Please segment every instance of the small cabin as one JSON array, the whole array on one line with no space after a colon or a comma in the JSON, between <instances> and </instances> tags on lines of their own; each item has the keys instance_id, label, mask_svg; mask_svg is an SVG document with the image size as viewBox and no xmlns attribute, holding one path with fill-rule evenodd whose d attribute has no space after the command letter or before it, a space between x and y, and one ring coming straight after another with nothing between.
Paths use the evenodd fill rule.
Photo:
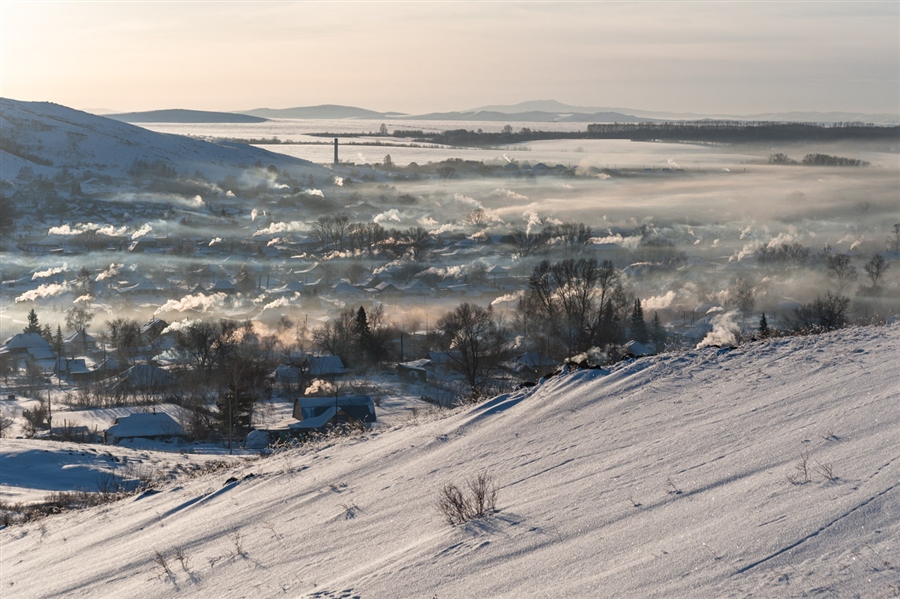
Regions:
<instances>
[{"instance_id":1,"label":"small cabin","mask_svg":"<svg viewBox=\"0 0 900 599\"><path fill-rule=\"evenodd\" d=\"M104 432L104 443L109 444L117 444L124 440L137 439L170 440L176 437L185 435L183 427L170 416L164 412L155 413L135 413L117 418L114 424Z\"/></svg>"},{"instance_id":2,"label":"small cabin","mask_svg":"<svg viewBox=\"0 0 900 599\"><path fill-rule=\"evenodd\" d=\"M376 422L375 408L373 399L367 395L356 395L339 397L307 397L296 400L294 404L293 417L300 422L289 425L290 430L295 433L311 431L320 431L330 427L339 426L355 426L368 427Z\"/></svg>"}]
</instances>

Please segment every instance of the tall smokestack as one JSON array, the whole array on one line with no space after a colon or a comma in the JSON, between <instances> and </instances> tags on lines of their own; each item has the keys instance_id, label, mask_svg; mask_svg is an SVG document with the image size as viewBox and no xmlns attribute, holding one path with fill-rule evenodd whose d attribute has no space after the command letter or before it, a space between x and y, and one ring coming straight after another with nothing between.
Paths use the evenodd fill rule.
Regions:
<instances>
[{"instance_id":1,"label":"tall smokestack","mask_svg":"<svg viewBox=\"0 0 900 599\"><path fill-rule=\"evenodd\" d=\"M334 138L334 165L337 166L339 162L338 153L338 138Z\"/></svg>"}]
</instances>

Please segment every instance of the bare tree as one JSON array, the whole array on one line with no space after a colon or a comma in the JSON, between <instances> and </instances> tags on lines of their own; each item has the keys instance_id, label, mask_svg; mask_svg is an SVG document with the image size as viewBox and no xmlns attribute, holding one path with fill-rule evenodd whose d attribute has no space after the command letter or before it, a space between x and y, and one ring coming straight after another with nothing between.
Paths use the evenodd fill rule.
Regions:
<instances>
[{"instance_id":1,"label":"bare tree","mask_svg":"<svg viewBox=\"0 0 900 599\"><path fill-rule=\"evenodd\" d=\"M525 257L536 253L545 248L547 241L547 234L541 233L534 234L522 229L516 229L512 234L513 242L515 249L515 254L519 257Z\"/></svg>"},{"instance_id":2,"label":"bare tree","mask_svg":"<svg viewBox=\"0 0 900 599\"><path fill-rule=\"evenodd\" d=\"M437 174L439 175L440 179L447 180L456 178L457 172L455 168L451 166L444 165L437 168Z\"/></svg>"},{"instance_id":3,"label":"bare tree","mask_svg":"<svg viewBox=\"0 0 900 599\"><path fill-rule=\"evenodd\" d=\"M216 322L208 321L198 321L179 331L175 335L176 341L175 350L185 366L199 374L204 383L210 383L214 371L224 369L227 362L234 350L238 325L233 321L222 319Z\"/></svg>"},{"instance_id":4,"label":"bare tree","mask_svg":"<svg viewBox=\"0 0 900 599\"><path fill-rule=\"evenodd\" d=\"M611 341L606 333L612 320L619 317L619 308L624 308L627 314L630 303L624 300L619 273L611 262L583 259L568 259L554 264L545 259L532 272L526 293L519 307L520 311L526 310L533 325L530 332L543 335L546 340L561 344L562 358L585 351L596 344Z\"/></svg>"},{"instance_id":5,"label":"bare tree","mask_svg":"<svg viewBox=\"0 0 900 599\"><path fill-rule=\"evenodd\" d=\"M427 255L429 249L432 243L432 238L429 232L422 227L411 227L405 231L404 240L407 246L412 259L417 262L423 260Z\"/></svg>"},{"instance_id":6,"label":"bare tree","mask_svg":"<svg viewBox=\"0 0 900 599\"><path fill-rule=\"evenodd\" d=\"M551 235L558 238L562 244L567 256L571 256L582 253L586 245L590 240L593 235L592 229L582 223L564 223L553 228Z\"/></svg>"},{"instance_id":7,"label":"bare tree","mask_svg":"<svg viewBox=\"0 0 900 599\"><path fill-rule=\"evenodd\" d=\"M848 297L828 291L824 296L819 296L812 302L795 309L793 321L793 327L798 330L820 329L829 330L838 329L847 325L847 315L850 301Z\"/></svg>"},{"instance_id":8,"label":"bare tree","mask_svg":"<svg viewBox=\"0 0 900 599\"><path fill-rule=\"evenodd\" d=\"M890 266L882 254L876 252L864 266L864 269L871 282L872 289L878 289L881 277L883 276Z\"/></svg>"},{"instance_id":9,"label":"bare tree","mask_svg":"<svg viewBox=\"0 0 900 599\"><path fill-rule=\"evenodd\" d=\"M136 357L142 342L141 335L140 325L135 319L126 319L120 317L107 322L106 329L106 340L114 347L116 359L123 364L133 363Z\"/></svg>"},{"instance_id":10,"label":"bare tree","mask_svg":"<svg viewBox=\"0 0 900 599\"><path fill-rule=\"evenodd\" d=\"M83 308L77 306L73 306L66 311L65 323L68 330L80 333L82 342L82 351L86 353L87 347L87 329L90 325L94 316L91 312Z\"/></svg>"},{"instance_id":11,"label":"bare tree","mask_svg":"<svg viewBox=\"0 0 900 599\"><path fill-rule=\"evenodd\" d=\"M323 249L330 248L339 250L343 249L346 237L351 228L348 215L337 215L335 216L325 216L321 217L313 224L312 231L313 237L319 242Z\"/></svg>"},{"instance_id":12,"label":"bare tree","mask_svg":"<svg viewBox=\"0 0 900 599\"><path fill-rule=\"evenodd\" d=\"M348 308L332 319L312 331L312 338L314 346L318 349L340 357L344 364L351 364L355 349L356 336L355 331L355 325L357 314L352 308Z\"/></svg>"},{"instance_id":13,"label":"bare tree","mask_svg":"<svg viewBox=\"0 0 900 599\"><path fill-rule=\"evenodd\" d=\"M486 226L490 220L488 213L482 208L477 208L468 214L465 219L467 223L479 228Z\"/></svg>"},{"instance_id":14,"label":"bare tree","mask_svg":"<svg viewBox=\"0 0 900 599\"><path fill-rule=\"evenodd\" d=\"M377 223L355 223L348 225L346 237L347 246L351 249L372 256L381 245L388 237L388 233L382 226Z\"/></svg>"},{"instance_id":15,"label":"bare tree","mask_svg":"<svg viewBox=\"0 0 900 599\"><path fill-rule=\"evenodd\" d=\"M471 303L463 303L442 317L437 323L440 345L447 352L448 358L453 367L465 377L473 400L480 399L502 359L506 334L502 322L490 308L486 309Z\"/></svg>"},{"instance_id":16,"label":"bare tree","mask_svg":"<svg viewBox=\"0 0 900 599\"><path fill-rule=\"evenodd\" d=\"M93 295L93 283L91 279L91 273L86 267L82 267L77 274L75 286L81 295Z\"/></svg>"},{"instance_id":17,"label":"bare tree","mask_svg":"<svg viewBox=\"0 0 900 599\"><path fill-rule=\"evenodd\" d=\"M725 303L727 308L740 310L742 317L742 325L748 314L752 312L755 305L755 300L753 286L749 280L744 278L737 278L728 290L728 299Z\"/></svg>"},{"instance_id":18,"label":"bare tree","mask_svg":"<svg viewBox=\"0 0 900 599\"><path fill-rule=\"evenodd\" d=\"M888 242L888 246L891 251L896 252L900 252L900 223L893 224L893 230Z\"/></svg>"},{"instance_id":19,"label":"bare tree","mask_svg":"<svg viewBox=\"0 0 900 599\"><path fill-rule=\"evenodd\" d=\"M855 267L851 263L850 257L846 254L838 254L834 255L826 255L825 258L826 271L828 275L836 284L838 294L842 294L857 278L857 272Z\"/></svg>"}]
</instances>

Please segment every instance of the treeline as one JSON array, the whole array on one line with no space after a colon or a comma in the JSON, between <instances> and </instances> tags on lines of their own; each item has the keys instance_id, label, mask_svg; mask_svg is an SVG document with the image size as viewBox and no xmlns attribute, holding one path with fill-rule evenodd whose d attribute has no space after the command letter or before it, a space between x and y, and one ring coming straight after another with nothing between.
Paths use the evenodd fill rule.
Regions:
<instances>
[{"instance_id":1,"label":"treeline","mask_svg":"<svg viewBox=\"0 0 900 599\"><path fill-rule=\"evenodd\" d=\"M636 141L668 141L718 143L745 143L803 141L830 142L852 140L879 141L886 140L895 141L900 140L900 126L885 126L855 123L818 124L812 123L789 123L758 121L676 121L660 123L624 123L590 124L585 132L567 132L537 131L526 128L514 132L509 125L500 132L485 132L460 129L420 136L415 140L451 145L498 145L550 139L620 139Z\"/></svg>"},{"instance_id":2,"label":"treeline","mask_svg":"<svg viewBox=\"0 0 900 599\"><path fill-rule=\"evenodd\" d=\"M828 166L851 167L863 167L870 166L870 162L858 159L830 155L817 153L806 154L801 163L810 166ZM794 165L799 163L783 153L777 153L769 156L768 161L771 164Z\"/></svg>"}]
</instances>

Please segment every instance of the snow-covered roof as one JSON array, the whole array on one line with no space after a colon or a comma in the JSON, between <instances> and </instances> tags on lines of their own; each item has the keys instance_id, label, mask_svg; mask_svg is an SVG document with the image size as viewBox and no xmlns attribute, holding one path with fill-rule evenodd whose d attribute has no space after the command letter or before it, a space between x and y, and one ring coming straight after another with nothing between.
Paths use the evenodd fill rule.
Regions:
<instances>
[{"instance_id":1,"label":"snow-covered roof","mask_svg":"<svg viewBox=\"0 0 900 599\"><path fill-rule=\"evenodd\" d=\"M309 375L314 376L322 376L344 374L348 372L339 356L308 356Z\"/></svg>"},{"instance_id":2,"label":"snow-covered roof","mask_svg":"<svg viewBox=\"0 0 900 599\"><path fill-rule=\"evenodd\" d=\"M120 376L123 383L130 387L158 387L171 385L175 381L170 373L158 366L145 364L136 364L123 372Z\"/></svg>"},{"instance_id":3,"label":"snow-covered roof","mask_svg":"<svg viewBox=\"0 0 900 599\"><path fill-rule=\"evenodd\" d=\"M297 367L285 364L280 364L270 376L272 378L282 383L297 383L301 378L301 371Z\"/></svg>"},{"instance_id":4,"label":"snow-covered roof","mask_svg":"<svg viewBox=\"0 0 900 599\"><path fill-rule=\"evenodd\" d=\"M121 439L125 438L173 436L184 434L184 428L170 416L162 411L158 413L137 413L117 418L114 425L106 430L107 438Z\"/></svg>"},{"instance_id":5,"label":"snow-covered roof","mask_svg":"<svg viewBox=\"0 0 900 599\"><path fill-rule=\"evenodd\" d=\"M331 287L331 292L340 295L360 296L363 295L361 290L348 283L342 280L341 282Z\"/></svg>"},{"instance_id":6,"label":"snow-covered roof","mask_svg":"<svg viewBox=\"0 0 900 599\"><path fill-rule=\"evenodd\" d=\"M224 279L218 279L215 283L209 290L211 292L232 292L236 291L234 284L230 280Z\"/></svg>"},{"instance_id":7,"label":"snow-covered roof","mask_svg":"<svg viewBox=\"0 0 900 599\"><path fill-rule=\"evenodd\" d=\"M654 354L651 350L639 342L634 340L631 340L623 346L626 354L637 357L648 356Z\"/></svg>"},{"instance_id":8,"label":"snow-covered roof","mask_svg":"<svg viewBox=\"0 0 900 599\"><path fill-rule=\"evenodd\" d=\"M6 340L0 350L7 350L23 349L25 350L41 348L50 348L50 344L38 333L19 333Z\"/></svg>"},{"instance_id":9,"label":"snow-covered roof","mask_svg":"<svg viewBox=\"0 0 900 599\"><path fill-rule=\"evenodd\" d=\"M375 422L375 409L374 402L370 396L363 395L332 397L321 397L301 398L298 402L303 419L288 426L293 430L311 430L323 427L342 411L348 414L355 419L367 422Z\"/></svg>"},{"instance_id":10,"label":"snow-covered roof","mask_svg":"<svg viewBox=\"0 0 900 599\"><path fill-rule=\"evenodd\" d=\"M65 344L69 345L74 343L79 344L85 342L88 344L96 344L96 338L89 333L85 331L77 331L70 334L63 339Z\"/></svg>"},{"instance_id":11,"label":"snow-covered roof","mask_svg":"<svg viewBox=\"0 0 900 599\"><path fill-rule=\"evenodd\" d=\"M527 367L531 369L536 369L551 366L559 366L561 363L546 355L540 352L533 351L529 352L526 352L516 357L515 360Z\"/></svg>"}]
</instances>

